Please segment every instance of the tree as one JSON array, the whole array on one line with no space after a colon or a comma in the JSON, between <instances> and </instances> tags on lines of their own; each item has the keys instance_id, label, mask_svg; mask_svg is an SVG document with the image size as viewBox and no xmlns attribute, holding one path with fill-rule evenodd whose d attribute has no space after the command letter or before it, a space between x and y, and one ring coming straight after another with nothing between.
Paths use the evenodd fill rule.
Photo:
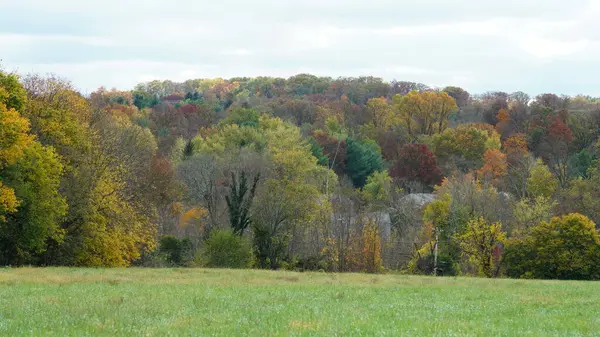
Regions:
<instances>
[{"instance_id":1,"label":"tree","mask_svg":"<svg viewBox=\"0 0 600 337\"><path fill-rule=\"evenodd\" d=\"M493 128L486 129L479 125L473 124L461 125L454 129L447 129L442 133L434 135L431 140L432 144L432 149L439 161L444 163L448 167L445 171L452 171L453 166L465 172L481 167L483 163L484 155L486 151L500 148L500 138Z\"/></svg>"},{"instance_id":2,"label":"tree","mask_svg":"<svg viewBox=\"0 0 600 337\"><path fill-rule=\"evenodd\" d=\"M527 138L524 134L520 133L518 134L514 134L504 140L503 146L504 150L509 157L509 162L511 157L526 155L528 151L527 146Z\"/></svg>"},{"instance_id":3,"label":"tree","mask_svg":"<svg viewBox=\"0 0 600 337\"><path fill-rule=\"evenodd\" d=\"M441 184L442 176L441 172L437 165L435 156L425 144L408 144L403 146L398 156L398 160L395 161L390 171L392 177L402 180L412 181L416 181L426 186Z\"/></svg>"},{"instance_id":4,"label":"tree","mask_svg":"<svg viewBox=\"0 0 600 337\"><path fill-rule=\"evenodd\" d=\"M24 107L27 100L27 94L25 90L19 81L20 80L19 76L13 73L9 74L4 72L0 70L0 103L5 105L6 109L9 110L13 109L17 111L22 111Z\"/></svg>"},{"instance_id":5,"label":"tree","mask_svg":"<svg viewBox=\"0 0 600 337\"><path fill-rule=\"evenodd\" d=\"M558 180L561 187L567 187L569 176L568 166L569 162L569 148L573 140L573 135L571 130L564 122L562 117L544 107L537 120L535 121L536 127L531 135L531 142L533 146L535 154L542 158L550 170Z\"/></svg>"},{"instance_id":6,"label":"tree","mask_svg":"<svg viewBox=\"0 0 600 337\"><path fill-rule=\"evenodd\" d=\"M0 227L0 255L2 259L1 264L11 264L18 265L35 262L35 256L45 251L47 240L52 239L61 240L63 233L59 227L67 208L65 200L59 193L58 189L62 171L62 166L53 148L45 147L36 142L25 150L24 156L14 165L2 173L4 181L14 188L14 193L19 202L18 211L6 215L6 224Z\"/></svg>"},{"instance_id":7,"label":"tree","mask_svg":"<svg viewBox=\"0 0 600 337\"><path fill-rule=\"evenodd\" d=\"M205 243L202 252L202 264L208 267L225 268L247 268L251 266L252 262L252 248L249 239L243 237L230 230L214 230Z\"/></svg>"},{"instance_id":8,"label":"tree","mask_svg":"<svg viewBox=\"0 0 600 337\"><path fill-rule=\"evenodd\" d=\"M457 105L460 109L463 109L468 103L470 99L470 94L462 88L453 86L448 86L443 89L444 93L445 92L455 100Z\"/></svg>"},{"instance_id":9,"label":"tree","mask_svg":"<svg viewBox=\"0 0 600 337\"><path fill-rule=\"evenodd\" d=\"M61 221L67 210L65 200L59 193L59 185L63 170L59 157L52 147L41 145L30 132L30 121L21 115L15 108L23 109L26 101L25 92L17 77L0 72L0 264L21 265L25 263L35 263L38 255L46 250L48 241L52 239L61 240L63 233L59 227Z\"/></svg>"},{"instance_id":10,"label":"tree","mask_svg":"<svg viewBox=\"0 0 600 337\"><path fill-rule=\"evenodd\" d=\"M416 91L412 91L404 96L396 95L393 99L394 106L402 122L407 128L410 135L415 138L418 134L432 135L436 133L440 133L446 129L449 115L458 110L455 100L445 92L431 91L420 92Z\"/></svg>"},{"instance_id":11,"label":"tree","mask_svg":"<svg viewBox=\"0 0 600 337\"><path fill-rule=\"evenodd\" d=\"M364 271L371 273L376 273L381 272L383 268L383 264L381 256L381 239L378 226L372 221L367 221L363 228L362 239L363 248L362 252Z\"/></svg>"},{"instance_id":12,"label":"tree","mask_svg":"<svg viewBox=\"0 0 600 337\"><path fill-rule=\"evenodd\" d=\"M391 106L387 102L386 98L381 97L379 98L372 98L367 101L366 108L372 119L373 124L376 128L387 129L391 128L396 122L395 119L395 115Z\"/></svg>"},{"instance_id":13,"label":"tree","mask_svg":"<svg viewBox=\"0 0 600 337\"><path fill-rule=\"evenodd\" d=\"M531 169L529 173L529 177L527 181L527 190L530 196L535 197L543 196L550 199L556 190L558 184L556 179L549 170L547 166L539 159L538 159L535 164Z\"/></svg>"},{"instance_id":14,"label":"tree","mask_svg":"<svg viewBox=\"0 0 600 337\"><path fill-rule=\"evenodd\" d=\"M369 141L362 141L349 138L347 139L346 158L346 171L351 179L355 187L362 187L366 184L367 177L376 171L382 170L383 166L383 160L379 148L376 143Z\"/></svg>"},{"instance_id":15,"label":"tree","mask_svg":"<svg viewBox=\"0 0 600 337\"><path fill-rule=\"evenodd\" d=\"M500 255L497 251L496 247L503 244L506 239L506 233L502 231L502 225L499 223L488 224L482 217L469 221L465 233L456 237L463 253L478 267L479 273L489 278L498 276L500 265Z\"/></svg>"},{"instance_id":16,"label":"tree","mask_svg":"<svg viewBox=\"0 0 600 337\"><path fill-rule=\"evenodd\" d=\"M380 172L375 172L367 178L367 181L365 185L362 190L364 198L371 204L376 207L389 200L392 188L392 178L389 176L387 171L378 171Z\"/></svg>"},{"instance_id":17,"label":"tree","mask_svg":"<svg viewBox=\"0 0 600 337\"><path fill-rule=\"evenodd\" d=\"M6 105L0 102L0 169L7 166L14 164L18 159L24 155L24 150L32 144L34 140L33 136L29 134L29 121L20 115L20 113L13 109L7 109ZM4 89L0 87L0 91Z\"/></svg>"},{"instance_id":18,"label":"tree","mask_svg":"<svg viewBox=\"0 0 600 337\"><path fill-rule=\"evenodd\" d=\"M548 222L542 222L532 228L523 239L516 239L510 240L506 247L505 261L507 269L507 276L521 278L560 279L595 280L600 279L600 271L597 267L600 263L600 235L596 229L594 223L588 218L578 213L572 213L567 215L553 218Z\"/></svg>"},{"instance_id":19,"label":"tree","mask_svg":"<svg viewBox=\"0 0 600 337\"><path fill-rule=\"evenodd\" d=\"M506 155L496 149L492 149L486 151L484 155L484 164L482 168L478 170L478 176L482 177L482 178L492 182L495 185L499 184L502 179L507 175L507 169L508 165L506 159Z\"/></svg>"},{"instance_id":20,"label":"tree","mask_svg":"<svg viewBox=\"0 0 600 337\"><path fill-rule=\"evenodd\" d=\"M594 221L600 221L600 173L597 168L588 169L588 178L577 178L572 180L569 189L560 195L560 209L564 212L575 212L580 213L590 218Z\"/></svg>"},{"instance_id":21,"label":"tree","mask_svg":"<svg viewBox=\"0 0 600 337\"><path fill-rule=\"evenodd\" d=\"M512 229L510 234L514 237L518 237L528 233L531 228L541 222L550 220L553 214L553 208L557 206L557 202L550 199L549 197L539 196L534 199L530 199L526 198L519 201L514 207L514 211L515 225Z\"/></svg>"},{"instance_id":22,"label":"tree","mask_svg":"<svg viewBox=\"0 0 600 337\"><path fill-rule=\"evenodd\" d=\"M252 203L260 177L260 173L254 177L252 185L248 191L249 185L246 177L246 173L242 170L239 180L239 185L235 174L231 172L230 194L225 196L228 209L229 220L234 233L241 236L246 228L250 225L251 221L249 214ZM246 195L247 192L250 194Z\"/></svg>"}]
</instances>

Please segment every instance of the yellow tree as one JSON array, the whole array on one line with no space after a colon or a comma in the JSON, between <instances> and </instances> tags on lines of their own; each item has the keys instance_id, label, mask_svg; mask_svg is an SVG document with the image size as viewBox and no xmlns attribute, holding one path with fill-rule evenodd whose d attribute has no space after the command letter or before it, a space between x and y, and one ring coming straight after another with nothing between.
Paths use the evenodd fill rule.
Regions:
<instances>
[{"instance_id":1,"label":"yellow tree","mask_svg":"<svg viewBox=\"0 0 600 337\"><path fill-rule=\"evenodd\" d=\"M29 128L29 121L23 117L13 108L7 108L6 103L9 103L11 95L7 90L0 86L0 172L1 174L3 168L15 164L24 154L24 150L32 144L34 140L33 136L28 134ZM19 201L16 196L14 189L2 183L2 175L0 174L0 222L5 221L5 215L16 212L19 205ZM0 77L5 75L0 72Z\"/></svg>"},{"instance_id":2,"label":"yellow tree","mask_svg":"<svg viewBox=\"0 0 600 337\"><path fill-rule=\"evenodd\" d=\"M372 98L368 100L366 107L372 118L373 123L376 128L388 129L395 124L395 115L392 106L388 104L386 98L381 97L379 98Z\"/></svg>"},{"instance_id":3,"label":"yellow tree","mask_svg":"<svg viewBox=\"0 0 600 337\"><path fill-rule=\"evenodd\" d=\"M497 248L499 244L503 244L506 240L506 233L502 231L502 227L501 223L488 224L482 216L480 218L469 221L467 228L465 233L457 237L460 246L462 251L478 268L480 273L488 278L497 276L499 270L500 252Z\"/></svg>"},{"instance_id":4,"label":"yellow tree","mask_svg":"<svg viewBox=\"0 0 600 337\"><path fill-rule=\"evenodd\" d=\"M431 135L442 132L447 128L448 118L450 114L458 110L455 100L445 92L429 91L424 92L412 91L404 96L396 95L393 99L393 105L401 121L407 128L409 134L414 137L420 134Z\"/></svg>"}]
</instances>

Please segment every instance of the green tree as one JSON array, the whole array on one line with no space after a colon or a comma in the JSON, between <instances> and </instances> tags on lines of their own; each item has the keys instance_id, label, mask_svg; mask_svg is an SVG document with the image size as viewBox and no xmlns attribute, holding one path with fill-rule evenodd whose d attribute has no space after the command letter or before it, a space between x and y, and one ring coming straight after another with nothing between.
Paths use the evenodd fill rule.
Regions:
<instances>
[{"instance_id":1,"label":"green tree","mask_svg":"<svg viewBox=\"0 0 600 337\"><path fill-rule=\"evenodd\" d=\"M538 159L535 164L531 169L529 173L529 177L527 181L527 190L530 196L535 198L540 196L548 198L552 197L558 185L558 181L552 174L546 165L542 161L541 159Z\"/></svg>"},{"instance_id":2,"label":"green tree","mask_svg":"<svg viewBox=\"0 0 600 337\"><path fill-rule=\"evenodd\" d=\"M2 172L3 178L6 183L14 188L14 193L19 202L18 211L6 215L6 224L0 227L0 263L20 265L26 263L36 263L35 256L45 251L47 240L52 239L58 241L62 240L63 233L60 229L60 224L67 210L67 205L64 198L59 194L58 188L63 168L58 157L53 149L34 142L31 146L25 149L23 157L14 165Z\"/></svg>"},{"instance_id":3,"label":"green tree","mask_svg":"<svg viewBox=\"0 0 600 337\"><path fill-rule=\"evenodd\" d=\"M505 262L508 276L519 278L568 279L587 280L600 279L600 235L596 229L594 223L588 218L578 213L572 213L567 215L553 218L548 222L542 222L532 228L523 239L511 239L506 247Z\"/></svg>"},{"instance_id":4,"label":"green tree","mask_svg":"<svg viewBox=\"0 0 600 337\"><path fill-rule=\"evenodd\" d=\"M258 182L260 178L260 174L256 174L250 187L245 172L242 171L238 180L233 172L231 174L230 192L225 197L227 205L230 224L235 234L243 235L245 229L250 225L251 221L249 213L255 194Z\"/></svg>"},{"instance_id":5,"label":"green tree","mask_svg":"<svg viewBox=\"0 0 600 337\"><path fill-rule=\"evenodd\" d=\"M355 187L363 187L365 184L368 177L375 172L383 170L383 161L380 150L376 143L369 141L363 141L347 138L347 145L346 149L347 153L346 160L346 171L351 179Z\"/></svg>"},{"instance_id":6,"label":"green tree","mask_svg":"<svg viewBox=\"0 0 600 337\"><path fill-rule=\"evenodd\" d=\"M230 230L214 230L206 241L202 250L201 261L202 265L209 267L222 268L248 268L253 264L252 252L252 248L251 244L247 238L238 235Z\"/></svg>"}]
</instances>

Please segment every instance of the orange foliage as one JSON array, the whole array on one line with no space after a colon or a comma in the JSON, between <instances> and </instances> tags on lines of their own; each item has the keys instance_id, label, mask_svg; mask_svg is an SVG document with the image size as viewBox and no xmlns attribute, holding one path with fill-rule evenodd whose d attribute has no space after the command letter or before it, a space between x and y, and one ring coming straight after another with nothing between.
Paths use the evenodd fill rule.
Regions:
<instances>
[{"instance_id":1,"label":"orange foliage","mask_svg":"<svg viewBox=\"0 0 600 337\"><path fill-rule=\"evenodd\" d=\"M522 133L518 133L513 135L505 140L503 146L505 152L509 155L523 155L528 152L527 145L528 144L526 135Z\"/></svg>"},{"instance_id":2,"label":"orange foliage","mask_svg":"<svg viewBox=\"0 0 600 337\"><path fill-rule=\"evenodd\" d=\"M507 121L510 119L510 116L508 112L504 109L500 109L497 114L497 116L498 122L502 122Z\"/></svg>"},{"instance_id":3,"label":"orange foliage","mask_svg":"<svg viewBox=\"0 0 600 337\"><path fill-rule=\"evenodd\" d=\"M507 166L506 155L498 150L493 149L485 151L484 158L485 162L482 168L478 171L478 175L483 178L490 180L494 183L496 183L503 177L507 174Z\"/></svg>"},{"instance_id":4,"label":"orange foliage","mask_svg":"<svg viewBox=\"0 0 600 337\"><path fill-rule=\"evenodd\" d=\"M193 207L181 215L179 219L179 226L183 228L192 222L196 222L201 219L207 214L207 210L199 207ZM201 225L198 225L199 229L203 229Z\"/></svg>"}]
</instances>

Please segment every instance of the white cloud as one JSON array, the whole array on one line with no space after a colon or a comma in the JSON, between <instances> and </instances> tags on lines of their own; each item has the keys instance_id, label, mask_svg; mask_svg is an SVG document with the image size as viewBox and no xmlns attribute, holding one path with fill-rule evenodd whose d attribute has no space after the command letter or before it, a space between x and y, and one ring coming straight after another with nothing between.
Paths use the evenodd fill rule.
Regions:
<instances>
[{"instance_id":1,"label":"white cloud","mask_svg":"<svg viewBox=\"0 0 600 337\"><path fill-rule=\"evenodd\" d=\"M0 1L0 47L5 68L28 72L53 72L71 79L75 85L89 91L100 85L130 88L137 82L148 79L184 80L189 77L289 76L299 72L312 72L318 75L335 76L375 75L390 79L421 81L428 84L461 85L472 91L497 90L524 90L529 92L583 90L600 93L600 85L589 70L600 66L600 0L570 0L568 6L561 0L507 0L500 2L469 0L429 0L417 1L383 0L362 1L320 0L291 1L259 0L250 2L239 0L204 1L184 0L159 1L149 0L93 0L87 1L63 0L48 1L34 0Z\"/></svg>"}]
</instances>

